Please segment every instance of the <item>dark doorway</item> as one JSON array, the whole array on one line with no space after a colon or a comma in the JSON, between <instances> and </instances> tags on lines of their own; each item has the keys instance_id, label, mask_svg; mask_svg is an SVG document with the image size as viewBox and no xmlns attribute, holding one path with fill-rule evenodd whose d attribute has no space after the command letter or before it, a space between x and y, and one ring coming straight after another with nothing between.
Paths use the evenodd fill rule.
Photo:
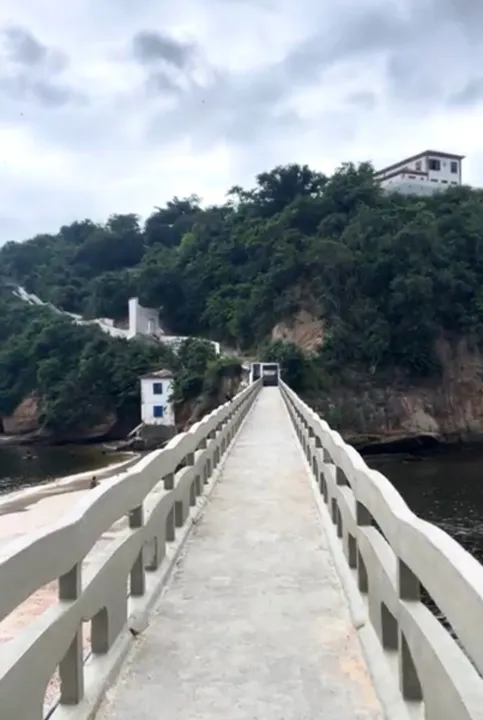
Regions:
<instances>
[{"instance_id":1,"label":"dark doorway","mask_svg":"<svg viewBox=\"0 0 483 720\"><path fill-rule=\"evenodd\" d=\"M264 362L262 372L262 382L263 386L278 386L279 376L279 368L278 364L265 364Z\"/></svg>"}]
</instances>

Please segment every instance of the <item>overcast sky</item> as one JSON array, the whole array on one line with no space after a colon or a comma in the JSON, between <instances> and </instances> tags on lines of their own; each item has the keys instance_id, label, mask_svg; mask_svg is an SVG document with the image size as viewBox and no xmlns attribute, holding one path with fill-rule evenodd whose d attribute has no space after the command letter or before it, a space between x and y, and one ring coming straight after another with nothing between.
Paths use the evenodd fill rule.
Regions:
<instances>
[{"instance_id":1,"label":"overcast sky","mask_svg":"<svg viewBox=\"0 0 483 720\"><path fill-rule=\"evenodd\" d=\"M114 212L136 212L143 216L175 195L199 194L206 202L221 201L232 184L252 185L255 174L281 164L298 161L328 173L344 161L371 160L377 168L427 148L465 154L464 180L483 186L483 2L476 0L182 0L173 3L153 0L15 0L0 5L0 242L23 239L41 232L55 232L61 224L88 217L101 221Z\"/></svg>"}]
</instances>

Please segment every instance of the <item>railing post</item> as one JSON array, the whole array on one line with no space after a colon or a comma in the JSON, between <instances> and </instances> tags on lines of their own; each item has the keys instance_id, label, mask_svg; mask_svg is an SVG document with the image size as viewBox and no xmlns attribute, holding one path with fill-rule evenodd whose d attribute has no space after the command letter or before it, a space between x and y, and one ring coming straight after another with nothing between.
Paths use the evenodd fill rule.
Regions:
<instances>
[{"instance_id":1,"label":"railing post","mask_svg":"<svg viewBox=\"0 0 483 720\"><path fill-rule=\"evenodd\" d=\"M324 471L323 467L324 463L324 456L321 439L318 435L315 438L315 444L317 461L317 465L318 477L315 477L321 494L323 493L324 475Z\"/></svg>"},{"instance_id":2,"label":"railing post","mask_svg":"<svg viewBox=\"0 0 483 720\"><path fill-rule=\"evenodd\" d=\"M400 559L398 561L398 578L399 596L401 600L410 601L420 601L420 581L407 565Z\"/></svg>"},{"instance_id":3,"label":"railing post","mask_svg":"<svg viewBox=\"0 0 483 720\"><path fill-rule=\"evenodd\" d=\"M336 468L336 484L339 486L347 486L348 484L347 478L343 470L338 465Z\"/></svg>"},{"instance_id":4,"label":"railing post","mask_svg":"<svg viewBox=\"0 0 483 720\"><path fill-rule=\"evenodd\" d=\"M135 561L130 573L130 592L132 596L142 596L145 592L145 577L144 554L144 547L142 547ZM142 505L133 509L129 515L129 527L134 530L142 527L144 523L144 511Z\"/></svg>"},{"instance_id":5,"label":"railing post","mask_svg":"<svg viewBox=\"0 0 483 720\"><path fill-rule=\"evenodd\" d=\"M64 657L59 664L59 672L61 684L61 693L60 702L64 705L76 705L81 702L84 695L83 652L83 629L81 624L76 630L74 637ZM82 582L81 578L82 564L78 562L71 570L59 578L58 589L59 602L71 602L78 599L82 591Z\"/></svg>"},{"instance_id":6,"label":"railing post","mask_svg":"<svg viewBox=\"0 0 483 720\"><path fill-rule=\"evenodd\" d=\"M410 651L403 633L399 630L399 664L400 686L403 697L407 700L412 701L423 701L423 696L422 689ZM406 564L398 557L398 583L399 597L401 601L411 602L420 602L420 596L421 586L418 578Z\"/></svg>"},{"instance_id":7,"label":"railing post","mask_svg":"<svg viewBox=\"0 0 483 720\"><path fill-rule=\"evenodd\" d=\"M363 593L369 593L369 585L367 569L361 554L357 548L357 577L359 590ZM372 517L369 511L361 502L357 501L356 504L356 521L358 526L363 527L371 526L372 522Z\"/></svg>"},{"instance_id":8,"label":"railing post","mask_svg":"<svg viewBox=\"0 0 483 720\"><path fill-rule=\"evenodd\" d=\"M167 515L166 520L166 528L165 533L166 541L170 542L174 541L176 536L175 525L175 518L174 503Z\"/></svg>"},{"instance_id":9,"label":"railing post","mask_svg":"<svg viewBox=\"0 0 483 720\"><path fill-rule=\"evenodd\" d=\"M199 478L200 487L199 492L200 496L203 492L203 485L208 483L206 464L206 459L201 470L201 475ZM208 435L201 440L199 444L198 449L203 451L207 449L208 443L208 439L207 441Z\"/></svg>"},{"instance_id":10,"label":"railing post","mask_svg":"<svg viewBox=\"0 0 483 720\"><path fill-rule=\"evenodd\" d=\"M164 489L167 490L172 490L174 487L174 472L171 472L164 476L163 481Z\"/></svg>"}]
</instances>

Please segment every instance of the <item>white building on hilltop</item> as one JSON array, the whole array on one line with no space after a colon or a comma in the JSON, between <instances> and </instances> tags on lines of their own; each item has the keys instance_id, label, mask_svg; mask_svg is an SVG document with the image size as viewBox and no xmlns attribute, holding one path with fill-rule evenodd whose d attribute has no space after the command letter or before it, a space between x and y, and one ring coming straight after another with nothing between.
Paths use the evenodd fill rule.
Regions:
<instances>
[{"instance_id":1,"label":"white building on hilltop","mask_svg":"<svg viewBox=\"0 0 483 720\"><path fill-rule=\"evenodd\" d=\"M168 427L174 427L175 421L174 404L172 400L172 396L174 387L174 377L172 372L168 370L160 370L143 375L140 379L141 385L141 421L147 425L162 425Z\"/></svg>"},{"instance_id":2,"label":"white building on hilltop","mask_svg":"<svg viewBox=\"0 0 483 720\"><path fill-rule=\"evenodd\" d=\"M384 189L405 194L429 195L437 191L445 190L449 187L462 184L462 162L464 156L431 150L427 150L417 155L412 156L380 170L375 173L375 177Z\"/></svg>"}]
</instances>

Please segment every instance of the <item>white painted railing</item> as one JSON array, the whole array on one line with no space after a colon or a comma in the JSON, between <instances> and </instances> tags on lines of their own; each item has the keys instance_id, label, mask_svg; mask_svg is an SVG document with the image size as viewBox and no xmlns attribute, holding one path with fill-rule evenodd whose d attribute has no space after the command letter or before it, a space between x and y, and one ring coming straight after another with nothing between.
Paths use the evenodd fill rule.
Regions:
<instances>
[{"instance_id":1,"label":"white painted railing","mask_svg":"<svg viewBox=\"0 0 483 720\"><path fill-rule=\"evenodd\" d=\"M132 643L130 623L139 622L156 599L172 565L174 548L179 547L187 532L193 510L256 396L260 385L255 384L242 391L230 402L217 409L188 431L173 438L165 449L151 453L123 474L107 480L91 491L64 517L50 527L6 545L0 552L0 621L16 610L31 595L50 582L58 580L58 602L23 629L18 631L16 637L0 646L0 720L42 720L46 687L58 667L60 676L60 700L51 717L55 720L86 720L93 716L104 689ZM82 626L90 622L91 649L86 662ZM101 538L105 545L95 553L88 564L83 561ZM105 534L124 517L127 521L108 539Z\"/></svg>"},{"instance_id":2,"label":"white painted railing","mask_svg":"<svg viewBox=\"0 0 483 720\"><path fill-rule=\"evenodd\" d=\"M334 431L291 390L282 381L281 389L301 443L342 544L348 564L357 579L359 590L366 602L368 619L376 631L389 668L397 668L401 693L412 716L429 720L483 720L483 566L446 533L415 515L389 481L380 473L368 467L361 456ZM422 586L453 628L453 635L421 600Z\"/></svg>"}]
</instances>

